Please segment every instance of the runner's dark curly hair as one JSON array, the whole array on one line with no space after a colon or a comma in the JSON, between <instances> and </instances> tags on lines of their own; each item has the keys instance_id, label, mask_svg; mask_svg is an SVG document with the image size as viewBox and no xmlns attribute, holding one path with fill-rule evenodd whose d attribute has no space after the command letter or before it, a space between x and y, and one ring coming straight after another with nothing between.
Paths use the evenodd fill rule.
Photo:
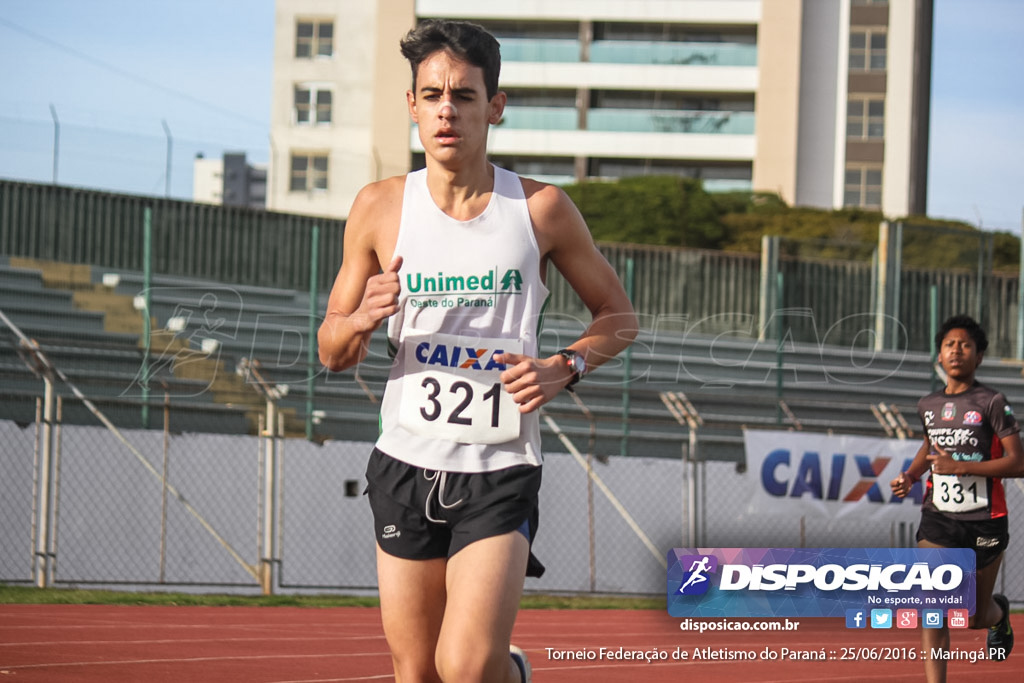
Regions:
<instances>
[{"instance_id":1,"label":"runner's dark curly hair","mask_svg":"<svg viewBox=\"0 0 1024 683\"><path fill-rule=\"evenodd\" d=\"M968 315L960 314L951 317L944 321L938 330L935 336L935 343L937 348L941 347L942 341L949 332L954 329L964 329L974 342L978 352L982 353L987 349L988 343L987 334L980 324Z\"/></svg>"}]
</instances>

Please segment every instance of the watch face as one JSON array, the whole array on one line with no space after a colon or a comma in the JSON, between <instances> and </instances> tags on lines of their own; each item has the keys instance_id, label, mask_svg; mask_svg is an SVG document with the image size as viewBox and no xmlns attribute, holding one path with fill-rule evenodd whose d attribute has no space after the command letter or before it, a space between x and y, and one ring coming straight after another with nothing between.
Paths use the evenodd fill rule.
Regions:
<instances>
[{"instance_id":1,"label":"watch face","mask_svg":"<svg viewBox=\"0 0 1024 683\"><path fill-rule=\"evenodd\" d=\"M574 383L580 379L586 371L586 363L584 357L580 354L574 351L567 349L561 349L558 353L566 358L566 363L575 376L572 383Z\"/></svg>"},{"instance_id":2,"label":"watch face","mask_svg":"<svg viewBox=\"0 0 1024 683\"><path fill-rule=\"evenodd\" d=\"M582 355L577 354L572 357L571 361L571 365L574 372L582 375L585 370L585 361Z\"/></svg>"}]
</instances>

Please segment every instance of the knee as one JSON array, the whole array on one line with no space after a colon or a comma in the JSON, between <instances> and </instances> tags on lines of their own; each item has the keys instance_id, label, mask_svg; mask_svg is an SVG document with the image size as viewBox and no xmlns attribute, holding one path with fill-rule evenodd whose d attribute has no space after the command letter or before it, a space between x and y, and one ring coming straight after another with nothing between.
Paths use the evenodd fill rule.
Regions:
<instances>
[{"instance_id":1,"label":"knee","mask_svg":"<svg viewBox=\"0 0 1024 683\"><path fill-rule=\"evenodd\" d=\"M396 675L396 680L405 681L420 681L427 682L440 681L439 675L435 668L434 662L427 658L412 656L397 656L392 653L392 662L394 671Z\"/></svg>"},{"instance_id":2,"label":"knee","mask_svg":"<svg viewBox=\"0 0 1024 683\"><path fill-rule=\"evenodd\" d=\"M502 651L484 647L476 647L465 643L462 647L448 648L438 648L435 660L435 665L441 680L447 683L488 683L492 681L505 681L509 676L511 661L507 647Z\"/></svg>"}]
</instances>

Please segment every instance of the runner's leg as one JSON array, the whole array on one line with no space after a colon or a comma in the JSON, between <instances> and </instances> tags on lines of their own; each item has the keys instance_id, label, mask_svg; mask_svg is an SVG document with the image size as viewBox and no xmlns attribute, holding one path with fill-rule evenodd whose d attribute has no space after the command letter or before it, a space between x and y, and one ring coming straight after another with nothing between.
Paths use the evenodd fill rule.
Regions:
<instances>
[{"instance_id":1,"label":"runner's leg","mask_svg":"<svg viewBox=\"0 0 1024 683\"><path fill-rule=\"evenodd\" d=\"M445 573L446 559L410 560L392 556L377 547L377 571L383 627L392 656L397 683L437 683L441 680L435 667L435 654L445 608Z\"/></svg>"},{"instance_id":2,"label":"runner's leg","mask_svg":"<svg viewBox=\"0 0 1024 683\"><path fill-rule=\"evenodd\" d=\"M509 655L510 640L521 597L529 552L529 544L522 533L515 531L486 538L471 543L447 560L447 603L437 647L437 670L445 681L485 681L497 683L519 683L521 674Z\"/></svg>"},{"instance_id":3,"label":"runner's leg","mask_svg":"<svg viewBox=\"0 0 1024 683\"><path fill-rule=\"evenodd\" d=\"M976 578L977 599L975 615L970 619L970 628L980 629L992 626L1002 618L1002 610L992 598L995 584L1004 554L1001 553L998 558L985 567L977 571Z\"/></svg>"}]
</instances>

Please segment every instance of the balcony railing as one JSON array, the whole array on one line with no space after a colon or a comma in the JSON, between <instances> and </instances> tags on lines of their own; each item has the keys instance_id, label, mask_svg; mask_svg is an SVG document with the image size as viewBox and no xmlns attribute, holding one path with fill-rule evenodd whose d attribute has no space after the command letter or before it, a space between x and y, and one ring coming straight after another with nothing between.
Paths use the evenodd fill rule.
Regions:
<instances>
[{"instance_id":1,"label":"balcony railing","mask_svg":"<svg viewBox=\"0 0 1024 683\"><path fill-rule=\"evenodd\" d=\"M499 38L502 60L506 62L539 62L564 63L579 62L581 53L579 40L565 39L537 39L515 38Z\"/></svg>"},{"instance_id":2,"label":"balcony railing","mask_svg":"<svg viewBox=\"0 0 1024 683\"><path fill-rule=\"evenodd\" d=\"M754 133L754 112L653 110L596 108L587 112L587 129L597 131L750 135ZM575 108L561 107L526 107L508 106L505 110L501 126L508 129L525 130L578 130L578 116Z\"/></svg>"},{"instance_id":3,"label":"balcony railing","mask_svg":"<svg viewBox=\"0 0 1024 683\"><path fill-rule=\"evenodd\" d=\"M679 65L702 66L757 66L757 48L755 44L695 42L691 43L669 42L621 41L595 41L590 47L590 61L597 63Z\"/></svg>"},{"instance_id":4,"label":"balcony railing","mask_svg":"<svg viewBox=\"0 0 1024 683\"><path fill-rule=\"evenodd\" d=\"M601 40L591 43L589 61L594 63L615 64L683 65L700 66L735 66L748 67L757 65L757 46L753 44L697 42L664 42L613 40ZM581 61L581 41L570 39L500 38L502 59L507 62L571 63Z\"/></svg>"}]
</instances>

